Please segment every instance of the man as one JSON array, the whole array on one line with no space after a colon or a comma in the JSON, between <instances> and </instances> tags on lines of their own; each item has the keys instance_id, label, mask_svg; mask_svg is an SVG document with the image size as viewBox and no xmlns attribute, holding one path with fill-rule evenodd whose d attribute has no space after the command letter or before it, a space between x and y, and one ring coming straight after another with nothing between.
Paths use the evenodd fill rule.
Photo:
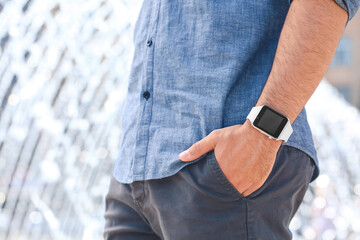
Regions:
<instances>
[{"instance_id":1,"label":"man","mask_svg":"<svg viewBox=\"0 0 360 240\"><path fill-rule=\"evenodd\" d=\"M134 31L135 52L131 70L123 122L123 131L120 153L115 165L106 203L104 239L197 239L291 239L291 233L288 227L301 202L310 182L318 176L318 162L304 106L320 82L330 64L342 33L347 23L355 14L360 4L360 0L302 0L204 1L144 0Z\"/></svg>"}]
</instances>

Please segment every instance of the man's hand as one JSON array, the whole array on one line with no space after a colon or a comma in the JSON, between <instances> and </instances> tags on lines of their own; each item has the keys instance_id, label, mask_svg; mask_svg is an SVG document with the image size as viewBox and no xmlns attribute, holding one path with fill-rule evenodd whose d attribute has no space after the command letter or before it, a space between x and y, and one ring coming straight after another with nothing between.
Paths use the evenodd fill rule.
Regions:
<instances>
[{"instance_id":1,"label":"man's hand","mask_svg":"<svg viewBox=\"0 0 360 240\"><path fill-rule=\"evenodd\" d=\"M267 105L286 115L292 124L306 103L320 82L330 64L348 18L347 12L332 0L321 1L313 0L298 0L292 2L281 33L272 68L269 77L256 105ZM182 161L190 161L199 157L212 149L220 166L228 180L246 197L263 185L271 171L281 142L270 139L265 135L253 128L248 120L242 125L235 125L215 130L203 139L193 144L188 150L191 155L187 158L179 156Z\"/></svg>"},{"instance_id":2,"label":"man's hand","mask_svg":"<svg viewBox=\"0 0 360 240\"><path fill-rule=\"evenodd\" d=\"M229 181L233 184L242 195L246 197L258 189L263 185L270 173L274 164L277 152L282 142L271 139L251 126L251 124L248 120L242 125L240 124L214 130L207 136L201 140L195 143L185 152L189 153L188 157L180 153L179 158L183 161L191 161L214 149L215 157L220 167Z\"/></svg>"}]
</instances>

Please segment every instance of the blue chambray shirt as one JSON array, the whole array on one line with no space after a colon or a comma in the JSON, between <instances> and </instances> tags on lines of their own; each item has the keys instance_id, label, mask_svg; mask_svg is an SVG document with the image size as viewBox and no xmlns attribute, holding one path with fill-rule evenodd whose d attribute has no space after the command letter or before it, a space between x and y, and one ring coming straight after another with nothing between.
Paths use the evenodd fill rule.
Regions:
<instances>
[{"instance_id":1,"label":"blue chambray shirt","mask_svg":"<svg viewBox=\"0 0 360 240\"><path fill-rule=\"evenodd\" d=\"M194 143L208 135L212 130L238 124L243 124L249 111L256 104L270 72L279 38L290 4L289 0L253 0L249 1L231 0L222 1L210 0L179 1L169 0L144 0L134 30L134 38L135 50L130 75L122 122L122 137L120 143L120 149L113 171L114 176L119 182L128 183L139 180L157 179L172 175L191 162L183 162L178 158L179 153L187 149ZM318 164L317 156L307 118L305 109L303 109L292 125L294 132L285 144L298 148L310 156ZM349 19L355 14L358 4L350 0L336 2L350 13ZM313 180L318 174L318 166L313 174ZM204 154L193 162L204 158Z\"/></svg>"}]
</instances>

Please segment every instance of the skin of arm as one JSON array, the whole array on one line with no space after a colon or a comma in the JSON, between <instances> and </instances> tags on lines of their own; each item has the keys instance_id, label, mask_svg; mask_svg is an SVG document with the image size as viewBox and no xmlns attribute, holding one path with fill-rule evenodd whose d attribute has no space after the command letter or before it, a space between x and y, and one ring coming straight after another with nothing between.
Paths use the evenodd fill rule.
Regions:
<instances>
[{"instance_id":1,"label":"skin of arm","mask_svg":"<svg viewBox=\"0 0 360 240\"><path fill-rule=\"evenodd\" d=\"M256 105L268 105L288 117L292 124L323 78L331 62L348 18L348 13L332 0L294 0L290 7L281 33L272 68L266 83ZM215 130L179 155L181 161L191 161L214 149L214 153L219 165L227 178L245 198L261 187L268 177L273 167L277 153L282 142L271 139L251 126L250 120L246 120L244 124L239 124Z\"/></svg>"}]
</instances>

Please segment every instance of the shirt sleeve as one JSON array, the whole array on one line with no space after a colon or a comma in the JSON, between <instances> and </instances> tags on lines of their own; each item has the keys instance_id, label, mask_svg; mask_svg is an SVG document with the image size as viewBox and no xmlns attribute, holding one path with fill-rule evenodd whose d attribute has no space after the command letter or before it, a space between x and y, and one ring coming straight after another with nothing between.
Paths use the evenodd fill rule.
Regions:
<instances>
[{"instance_id":1,"label":"shirt sleeve","mask_svg":"<svg viewBox=\"0 0 360 240\"><path fill-rule=\"evenodd\" d=\"M348 19L346 25L347 25L350 20L354 17L356 13L359 8L360 4L360 0L334 0L337 4L345 10L347 11L348 15ZM289 0L289 4L291 4L293 0Z\"/></svg>"},{"instance_id":2,"label":"shirt sleeve","mask_svg":"<svg viewBox=\"0 0 360 240\"><path fill-rule=\"evenodd\" d=\"M356 13L359 8L360 4L360 0L334 0L337 4L345 10L347 11L348 15L348 19L346 25L347 25L350 20L354 17Z\"/></svg>"}]
</instances>

